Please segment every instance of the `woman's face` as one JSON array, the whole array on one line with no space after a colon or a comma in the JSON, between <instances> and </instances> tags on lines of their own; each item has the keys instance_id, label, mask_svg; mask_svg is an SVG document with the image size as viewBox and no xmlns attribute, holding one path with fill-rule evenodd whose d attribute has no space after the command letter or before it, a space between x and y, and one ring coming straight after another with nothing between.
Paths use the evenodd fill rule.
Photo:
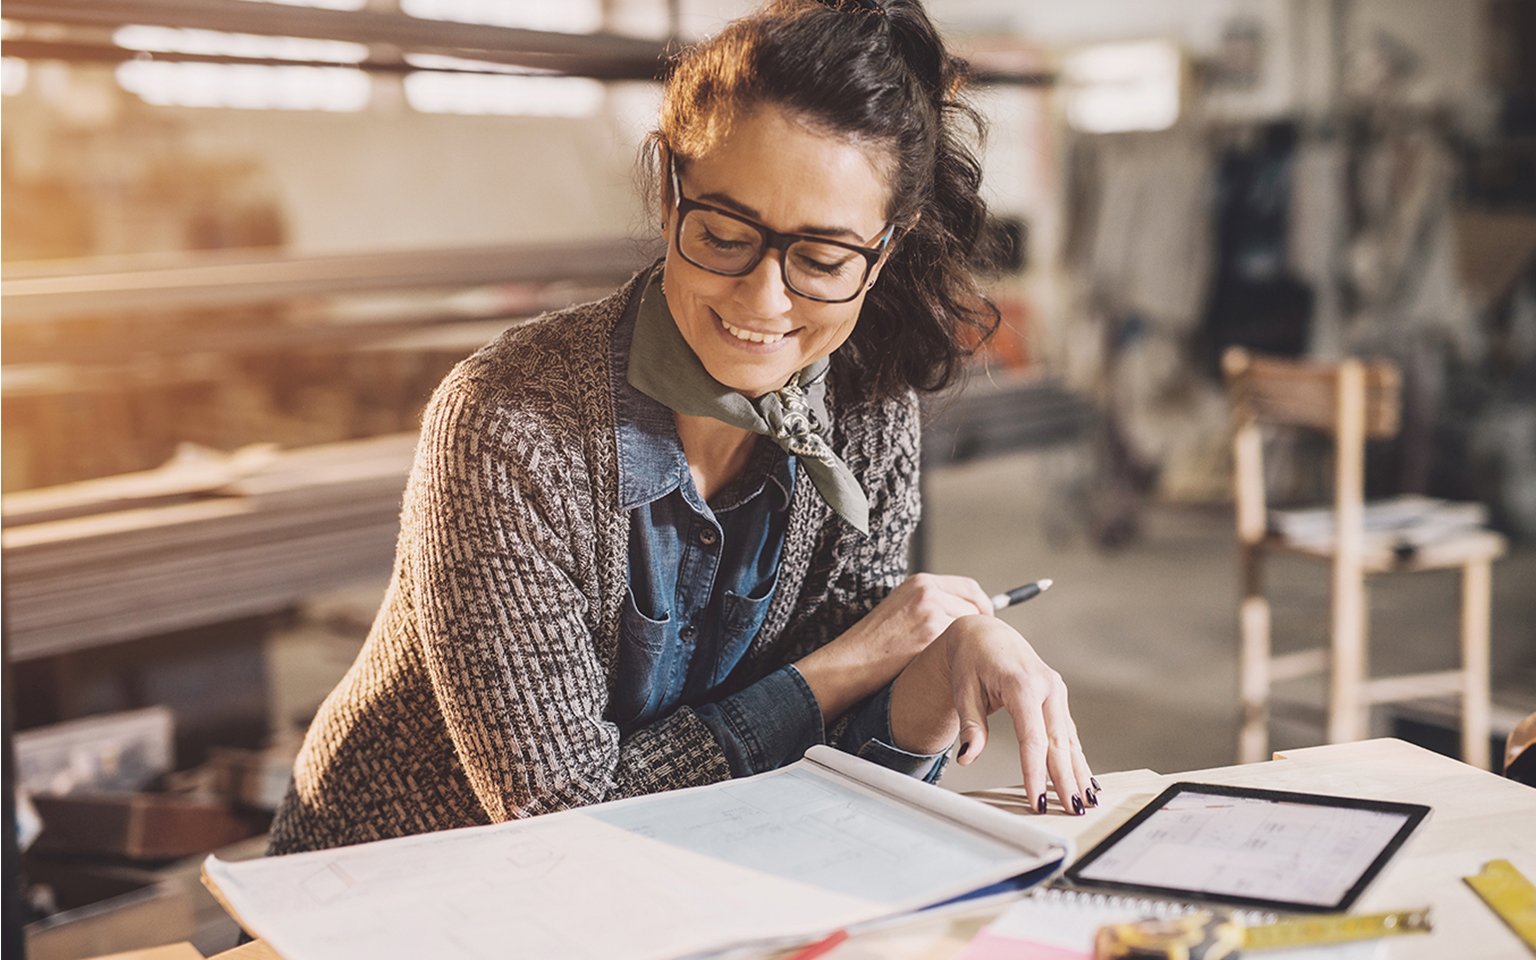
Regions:
<instances>
[{"instance_id":1,"label":"woman's face","mask_svg":"<svg viewBox=\"0 0 1536 960\"><path fill-rule=\"evenodd\" d=\"M763 106L739 118L712 150L679 168L682 194L691 200L728 210L778 232L820 236L864 247L875 247L886 228L887 189L884 179L863 149L798 123L778 107ZM782 251L770 250L749 274L735 277L718 275L688 262L676 251L675 208L669 204L662 213L668 244L664 276L667 303L684 338L714 379L752 398L780 389L793 373L832 353L849 338L880 264L853 300L830 304L808 299L785 288L780 263Z\"/></svg>"}]
</instances>

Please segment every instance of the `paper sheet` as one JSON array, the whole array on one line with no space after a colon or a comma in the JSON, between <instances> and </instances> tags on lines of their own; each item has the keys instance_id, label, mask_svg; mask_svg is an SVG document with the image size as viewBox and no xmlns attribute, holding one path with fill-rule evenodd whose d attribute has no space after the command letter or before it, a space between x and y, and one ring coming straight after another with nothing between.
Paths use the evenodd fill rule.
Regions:
<instances>
[{"instance_id":1,"label":"paper sheet","mask_svg":"<svg viewBox=\"0 0 1536 960\"><path fill-rule=\"evenodd\" d=\"M1039 866L1047 859L857 788L830 772L806 762L751 778L508 823L243 863L205 862L205 873L237 918L287 960L401 960L535 956L589 957L598 960L680 956L738 942L818 933L946 899Z\"/></svg>"}]
</instances>

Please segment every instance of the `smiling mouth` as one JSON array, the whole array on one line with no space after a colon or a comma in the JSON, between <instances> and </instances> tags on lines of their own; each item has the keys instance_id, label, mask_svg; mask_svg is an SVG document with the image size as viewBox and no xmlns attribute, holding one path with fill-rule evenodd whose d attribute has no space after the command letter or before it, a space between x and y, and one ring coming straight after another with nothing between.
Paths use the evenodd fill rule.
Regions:
<instances>
[{"instance_id":1,"label":"smiling mouth","mask_svg":"<svg viewBox=\"0 0 1536 960\"><path fill-rule=\"evenodd\" d=\"M783 339L787 335L782 333L768 334L753 331L738 327L720 317L720 322L723 328L732 336L743 341L767 345L775 344Z\"/></svg>"}]
</instances>

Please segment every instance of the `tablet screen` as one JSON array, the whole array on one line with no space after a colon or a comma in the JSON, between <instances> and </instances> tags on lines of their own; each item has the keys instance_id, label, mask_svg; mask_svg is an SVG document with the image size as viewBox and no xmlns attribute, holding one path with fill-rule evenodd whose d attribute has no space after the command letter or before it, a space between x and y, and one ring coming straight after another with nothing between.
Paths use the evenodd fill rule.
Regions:
<instances>
[{"instance_id":1,"label":"tablet screen","mask_svg":"<svg viewBox=\"0 0 1536 960\"><path fill-rule=\"evenodd\" d=\"M1182 897L1292 910L1345 910L1429 810L1421 806L1199 784L1176 784L1068 870L1070 880L1083 884L1121 887Z\"/></svg>"}]
</instances>

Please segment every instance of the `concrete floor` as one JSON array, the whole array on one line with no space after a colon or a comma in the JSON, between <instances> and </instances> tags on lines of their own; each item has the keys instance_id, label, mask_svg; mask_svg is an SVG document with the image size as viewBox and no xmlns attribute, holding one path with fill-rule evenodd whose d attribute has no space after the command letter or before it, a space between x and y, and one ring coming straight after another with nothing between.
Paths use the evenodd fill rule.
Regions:
<instances>
[{"instance_id":1,"label":"concrete floor","mask_svg":"<svg viewBox=\"0 0 1536 960\"><path fill-rule=\"evenodd\" d=\"M973 576L993 592L1046 576L1056 581L1052 591L1004 614L1065 677L1089 761L1097 772L1148 767L1166 774L1235 762L1237 557L1229 507L1154 506L1143 510L1140 536L1113 552L1093 547L1056 491L1062 489L1061 465L1049 457L1025 454L934 470L927 481L933 571ZM277 637L270 662L274 717L288 727L300 726L350 663L374 613L382 584L328 596L314 606L299 628ZM1458 577L1451 572L1384 577L1372 583L1372 668L1384 673L1449 667L1455 663ZM1495 701L1503 714L1519 716L1536 709L1536 548L1526 545L1495 565L1493 610ZM1326 636L1327 574L1323 566L1290 559L1272 567L1275 643L1282 650L1317 644ZM960 791L1013 784L1020 780L1015 740L1007 716L993 717L991 743L979 760L965 769L952 764L944 785ZM1320 742L1321 714L1278 720L1272 727L1275 748ZM1293 695L1322 704L1321 682L1288 687ZM1390 719L1377 710L1377 733L1387 734Z\"/></svg>"}]
</instances>

